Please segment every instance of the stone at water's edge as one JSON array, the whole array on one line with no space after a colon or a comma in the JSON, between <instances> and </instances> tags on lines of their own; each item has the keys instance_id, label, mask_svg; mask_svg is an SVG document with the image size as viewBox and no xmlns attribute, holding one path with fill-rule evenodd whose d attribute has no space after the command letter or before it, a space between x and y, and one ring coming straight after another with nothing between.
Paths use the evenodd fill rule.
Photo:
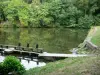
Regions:
<instances>
[{"instance_id":1,"label":"stone at water's edge","mask_svg":"<svg viewBox=\"0 0 100 75\"><path fill-rule=\"evenodd\" d=\"M94 36L97 30L97 27L92 27L94 28L91 28L88 34L86 39L85 39L83 43L84 43L84 47L85 47L92 50L97 50L98 48L98 46L91 42L92 37Z\"/></svg>"},{"instance_id":2,"label":"stone at water's edge","mask_svg":"<svg viewBox=\"0 0 100 75\"><path fill-rule=\"evenodd\" d=\"M86 41L86 47L88 47L90 49L94 50L98 49L98 46L97 46L90 41Z\"/></svg>"}]
</instances>

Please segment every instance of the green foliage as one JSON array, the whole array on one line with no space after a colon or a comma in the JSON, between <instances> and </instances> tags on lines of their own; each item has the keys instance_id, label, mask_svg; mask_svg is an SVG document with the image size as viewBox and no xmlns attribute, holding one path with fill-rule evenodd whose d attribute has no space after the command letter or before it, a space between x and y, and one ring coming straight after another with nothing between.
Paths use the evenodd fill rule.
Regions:
<instances>
[{"instance_id":1,"label":"green foliage","mask_svg":"<svg viewBox=\"0 0 100 75\"><path fill-rule=\"evenodd\" d=\"M93 16L89 15L91 16L85 15L85 17L81 17L79 20L79 27L87 27L87 28L91 27L94 23Z\"/></svg>"},{"instance_id":2,"label":"green foliage","mask_svg":"<svg viewBox=\"0 0 100 75\"><path fill-rule=\"evenodd\" d=\"M42 19L44 21L45 25L50 24L51 20L52 22L52 17L49 16L48 7L49 9L49 4L45 3L43 5L39 4L39 6L37 2L36 6L33 2L30 10L30 19L29 19L32 24L32 21L34 25L37 25L37 27L40 26L40 22L38 22Z\"/></svg>"},{"instance_id":3,"label":"green foliage","mask_svg":"<svg viewBox=\"0 0 100 75\"><path fill-rule=\"evenodd\" d=\"M82 12L75 7L72 3L73 2L71 2L67 0L62 1L60 0L55 1L57 0L55 0L53 4L51 4L51 12L50 12L52 16L53 17L55 22L60 24L61 25L68 26L72 26L76 24L78 24L78 18L81 17L82 13Z\"/></svg>"},{"instance_id":4,"label":"green foliage","mask_svg":"<svg viewBox=\"0 0 100 75\"><path fill-rule=\"evenodd\" d=\"M94 16L94 19L95 25L99 25L100 23L100 14L96 16Z\"/></svg>"},{"instance_id":5,"label":"green foliage","mask_svg":"<svg viewBox=\"0 0 100 75\"><path fill-rule=\"evenodd\" d=\"M0 0L0 23L2 21L6 21L6 16L3 9L6 7L9 1L10 0Z\"/></svg>"},{"instance_id":6,"label":"green foliage","mask_svg":"<svg viewBox=\"0 0 100 75\"><path fill-rule=\"evenodd\" d=\"M17 1L19 0L11 0L8 4L8 6L4 9L5 13L7 16L8 20L12 21L14 23L12 24L17 24L17 22L21 23L22 26L27 26L28 24L27 23L29 18L28 11L28 6L23 0Z\"/></svg>"},{"instance_id":7,"label":"green foliage","mask_svg":"<svg viewBox=\"0 0 100 75\"><path fill-rule=\"evenodd\" d=\"M22 66L20 62L16 57L12 56L8 56L8 58L7 56L2 64L0 64L1 68L0 69L2 69L1 72L2 70L1 74L2 73L5 75L9 73L9 72L13 72L15 74L21 75L25 72L25 68Z\"/></svg>"},{"instance_id":8,"label":"green foliage","mask_svg":"<svg viewBox=\"0 0 100 75\"><path fill-rule=\"evenodd\" d=\"M1 22L7 20L11 21L13 26L22 27L28 26L35 27L44 27L42 26L51 27L59 26L70 27L89 27L94 24L98 24L100 21L98 14L99 16L100 14L100 1L98 0L92 0L94 1L86 0L3 0L1 1L0 2L0 20ZM84 22L80 23L83 19L85 19ZM88 18L89 22L87 23L86 19ZM42 20L43 21L41 25L40 20ZM87 16L89 17L86 17Z\"/></svg>"},{"instance_id":9,"label":"green foliage","mask_svg":"<svg viewBox=\"0 0 100 75\"><path fill-rule=\"evenodd\" d=\"M3 71L3 65L4 64L0 63L0 73L4 72Z\"/></svg>"}]
</instances>

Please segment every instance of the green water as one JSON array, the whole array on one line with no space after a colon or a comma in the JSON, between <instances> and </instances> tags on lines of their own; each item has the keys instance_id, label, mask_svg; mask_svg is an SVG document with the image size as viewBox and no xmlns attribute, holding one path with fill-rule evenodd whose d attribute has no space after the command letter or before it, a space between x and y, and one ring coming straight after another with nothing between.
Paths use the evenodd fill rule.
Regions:
<instances>
[{"instance_id":1,"label":"green water","mask_svg":"<svg viewBox=\"0 0 100 75\"><path fill-rule=\"evenodd\" d=\"M48 28L50 29L46 28L19 28L15 29L11 28L1 28L0 31L0 44L13 45L17 45L19 42L22 43L23 46L26 46L26 43L29 43L30 45L30 46L35 48L35 46L38 42L40 48L44 48L44 51L54 53L69 53L69 50L73 48L78 46L79 44L83 42L86 37L86 36L88 32L88 30L86 29L76 29L60 28Z\"/></svg>"}]
</instances>

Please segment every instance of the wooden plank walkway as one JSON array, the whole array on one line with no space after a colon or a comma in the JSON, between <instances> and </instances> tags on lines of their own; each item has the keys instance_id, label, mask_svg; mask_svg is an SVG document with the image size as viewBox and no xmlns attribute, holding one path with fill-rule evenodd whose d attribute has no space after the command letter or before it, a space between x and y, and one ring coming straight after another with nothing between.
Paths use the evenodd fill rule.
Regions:
<instances>
[{"instance_id":1,"label":"wooden plank walkway","mask_svg":"<svg viewBox=\"0 0 100 75\"><path fill-rule=\"evenodd\" d=\"M39 53L39 57L81 57L88 56L90 55L84 54L64 54L52 53L47 53L43 52L45 53Z\"/></svg>"},{"instance_id":2,"label":"wooden plank walkway","mask_svg":"<svg viewBox=\"0 0 100 75\"><path fill-rule=\"evenodd\" d=\"M57 57L61 58L74 57L79 57L90 56L86 54L65 54L53 53L41 52L43 53L29 51L16 50L12 48L7 48L9 49L4 49L4 52L9 53L9 54L15 52L15 53L24 54L31 55L39 57L54 57L59 58Z\"/></svg>"}]
</instances>

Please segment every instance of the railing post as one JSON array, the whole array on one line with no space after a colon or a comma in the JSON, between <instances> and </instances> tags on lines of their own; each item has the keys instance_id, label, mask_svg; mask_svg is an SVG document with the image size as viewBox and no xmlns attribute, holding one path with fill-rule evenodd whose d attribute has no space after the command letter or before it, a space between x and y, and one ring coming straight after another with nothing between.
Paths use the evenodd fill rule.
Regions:
<instances>
[{"instance_id":1,"label":"railing post","mask_svg":"<svg viewBox=\"0 0 100 75\"><path fill-rule=\"evenodd\" d=\"M3 50L3 45L0 45L0 46Z\"/></svg>"},{"instance_id":2,"label":"railing post","mask_svg":"<svg viewBox=\"0 0 100 75\"><path fill-rule=\"evenodd\" d=\"M36 61L37 65L39 65L39 60Z\"/></svg>"},{"instance_id":3,"label":"railing post","mask_svg":"<svg viewBox=\"0 0 100 75\"><path fill-rule=\"evenodd\" d=\"M18 47L22 46L21 45L21 43L18 43Z\"/></svg>"},{"instance_id":4,"label":"railing post","mask_svg":"<svg viewBox=\"0 0 100 75\"><path fill-rule=\"evenodd\" d=\"M24 51L24 48L22 48L22 51Z\"/></svg>"},{"instance_id":5,"label":"railing post","mask_svg":"<svg viewBox=\"0 0 100 75\"><path fill-rule=\"evenodd\" d=\"M40 50L40 53L43 53L43 50Z\"/></svg>"},{"instance_id":6,"label":"railing post","mask_svg":"<svg viewBox=\"0 0 100 75\"><path fill-rule=\"evenodd\" d=\"M30 62L30 60L26 60L28 61L29 64Z\"/></svg>"},{"instance_id":7,"label":"railing post","mask_svg":"<svg viewBox=\"0 0 100 75\"><path fill-rule=\"evenodd\" d=\"M18 48L20 51L21 44L22 43L18 43Z\"/></svg>"},{"instance_id":8,"label":"railing post","mask_svg":"<svg viewBox=\"0 0 100 75\"><path fill-rule=\"evenodd\" d=\"M36 45L37 53L38 51L39 45L37 43Z\"/></svg>"},{"instance_id":9,"label":"railing post","mask_svg":"<svg viewBox=\"0 0 100 75\"><path fill-rule=\"evenodd\" d=\"M2 50L2 56L6 55L5 54L4 50L3 52Z\"/></svg>"},{"instance_id":10,"label":"railing post","mask_svg":"<svg viewBox=\"0 0 100 75\"><path fill-rule=\"evenodd\" d=\"M40 45L36 44L36 48L40 47L38 46Z\"/></svg>"},{"instance_id":11,"label":"railing post","mask_svg":"<svg viewBox=\"0 0 100 75\"><path fill-rule=\"evenodd\" d=\"M14 47L15 50L18 48Z\"/></svg>"},{"instance_id":12,"label":"railing post","mask_svg":"<svg viewBox=\"0 0 100 75\"><path fill-rule=\"evenodd\" d=\"M29 53L29 56L31 56L31 53Z\"/></svg>"},{"instance_id":13,"label":"railing post","mask_svg":"<svg viewBox=\"0 0 100 75\"><path fill-rule=\"evenodd\" d=\"M5 47L8 49L8 46Z\"/></svg>"},{"instance_id":14,"label":"railing post","mask_svg":"<svg viewBox=\"0 0 100 75\"><path fill-rule=\"evenodd\" d=\"M27 48L29 48L29 43L27 43Z\"/></svg>"},{"instance_id":15,"label":"railing post","mask_svg":"<svg viewBox=\"0 0 100 75\"><path fill-rule=\"evenodd\" d=\"M33 57L31 57L32 62L33 61Z\"/></svg>"},{"instance_id":16,"label":"railing post","mask_svg":"<svg viewBox=\"0 0 100 75\"><path fill-rule=\"evenodd\" d=\"M0 49L1 47L0 51L3 51L4 50L2 45L0 45Z\"/></svg>"},{"instance_id":17,"label":"railing post","mask_svg":"<svg viewBox=\"0 0 100 75\"><path fill-rule=\"evenodd\" d=\"M21 62L21 58L19 58L20 63Z\"/></svg>"}]
</instances>

